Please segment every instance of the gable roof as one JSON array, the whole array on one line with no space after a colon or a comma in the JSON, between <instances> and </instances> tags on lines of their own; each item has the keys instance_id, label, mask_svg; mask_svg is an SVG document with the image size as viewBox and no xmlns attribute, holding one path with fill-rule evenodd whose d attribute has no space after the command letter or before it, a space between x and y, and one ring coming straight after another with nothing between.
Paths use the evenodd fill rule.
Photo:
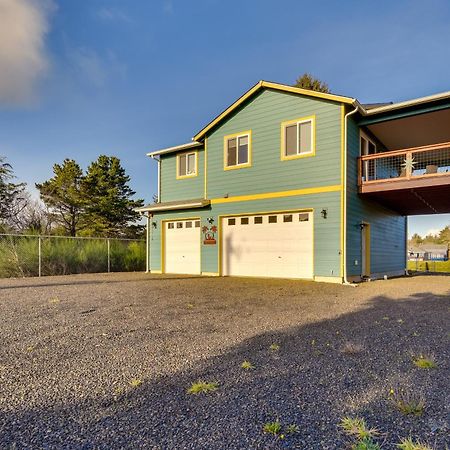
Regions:
<instances>
[{"instance_id":1,"label":"gable roof","mask_svg":"<svg viewBox=\"0 0 450 450\"><path fill-rule=\"evenodd\" d=\"M395 103L390 102L361 105L357 99L351 97L324 93L277 83L261 80L252 87L196 134L192 139L192 142L181 145L166 148L147 153L147 155L153 157L159 155L197 148L203 148L202 141L207 133L253 95L263 89L270 89L282 92L286 92L309 97L317 98L344 104L348 104L354 106L362 116L371 116L384 113L393 110L444 100L450 99L450 91L445 92L433 95Z\"/></svg>"},{"instance_id":2,"label":"gable roof","mask_svg":"<svg viewBox=\"0 0 450 450\"><path fill-rule=\"evenodd\" d=\"M242 104L245 101L256 93L265 88L279 91L292 93L305 96L318 98L345 104L359 105L356 99L344 96L324 93L282 84L261 80L246 92L201 130L193 137L193 141L198 141L203 138L209 130L210 130Z\"/></svg>"}]
</instances>

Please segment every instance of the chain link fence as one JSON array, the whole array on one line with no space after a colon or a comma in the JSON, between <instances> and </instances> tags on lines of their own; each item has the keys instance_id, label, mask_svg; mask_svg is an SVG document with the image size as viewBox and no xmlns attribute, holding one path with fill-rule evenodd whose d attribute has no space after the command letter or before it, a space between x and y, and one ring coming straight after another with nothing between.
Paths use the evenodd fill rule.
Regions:
<instances>
[{"instance_id":1,"label":"chain link fence","mask_svg":"<svg viewBox=\"0 0 450 450\"><path fill-rule=\"evenodd\" d=\"M34 235L0 234L0 278L11 277L23 277L108 272L137 271L143 271L146 267L146 246L144 240L103 238L50 236Z\"/></svg>"}]
</instances>

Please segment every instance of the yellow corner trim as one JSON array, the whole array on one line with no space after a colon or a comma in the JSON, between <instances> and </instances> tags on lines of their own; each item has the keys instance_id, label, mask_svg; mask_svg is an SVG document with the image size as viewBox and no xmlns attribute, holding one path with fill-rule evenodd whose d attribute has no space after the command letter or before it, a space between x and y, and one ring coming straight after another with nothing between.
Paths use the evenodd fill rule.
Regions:
<instances>
[{"instance_id":1,"label":"yellow corner trim","mask_svg":"<svg viewBox=\"0 0 450 450\"><path fill-rule=\"evenodd\" d=\"M231 134L224 136L223 143L224 163L223 161L224 166L224 170L233 170L251 167L252 165L252 130L248 130L237 133ZM238 164L231 166L227 166L227 142L229 139L242 137L244 136L248 136L248 162L244 164Z\"/></svg>"},{"instance_id":2,"label":"yellow corner trim","mask_svg":"<svg viewBox=\"0 0 450 450\"><path fill-rule=\"evenodd\" d=\"M315 156L316 144L316 115L313 115L282 122L281 124L280 155L281 160L284 161L302 158ZM308 153L286 156L285 147L285 128L290 125L302 123L311 121L312 125L312 151Z\"/></svg>"},{"instance_id":3,"label":"yellow corner trim","mask_svg":"<svg viewBox=\"0 0 450 450\"><path fill-rule=\"evenodd\" d=\"M200 140L210 130L229 114L237 108L251 96L261 89L265 88L312 97L348 104L353 104L356 100L353 98L313 91L277 83L265 81L260 81L247 91L232 104L195 135L193 139L196 141Z\"/></svg>"},{"instance_id":4,"label":"yellow corner trim","mask_svg":"<svg viewBox=\"0 0 450 450\"><path fill-rule=\"evenodd\" d=\"M204 198L207 199L207 161L208 155L207 151L208 145L208 140L209 139L205 138L204 145Z\"/></svg>"},{"instance_id":5,"label":"yellow corner trim","mask_svg":"<svg viewBox=\"0 0 450 450\"><path fill-rule=\"evenodd\" d=\"M344 190L345 180L344 181L345 173L345 169L344 165L345 157L345 105L341 105L341 167L341 183L342 187L341 192L341 209L340 207L341 213L340 221L341 223L341 239L340 266L340 273L341 277L345 277L344 270L344 258L346 258L347 250L346 252L345 233L344 227L345 225L345 217L346 213L345 208L345 196L346 194Z\"/></svg>"},{"instance_id":6,"label":"yellow corner trim","mask_svg":"<svg viewBox=\"0 0 450 450\"><path fill-rule=\"evenodd\" d=\"M190 178L197 177L198 175L198 151L196 150L194 151L189 151L177 154L176 157L176 178L177 180ZM179 158L184 155L188 155L186 154L195 154L195 173L191 174L183 175L179 175Z\"/></svg>"},{"instance_id":7,"label":"yellow corner trim","mask_svg":"<svg viewBox=\"0 0 450 450\"><path fill-rule=\"evenodd\" d=\"M268 199L285 197L303 195L317 194L322 193L333 192L337 192L341 190L341 185L332 185L330 186L325 186L312 188L308 188L286 191L273 192L257 194L236 196L232 197L224 198L219 198L211 199L211 204L216 204L237 202L246 201Z\"/></svg>"}]
</instances>

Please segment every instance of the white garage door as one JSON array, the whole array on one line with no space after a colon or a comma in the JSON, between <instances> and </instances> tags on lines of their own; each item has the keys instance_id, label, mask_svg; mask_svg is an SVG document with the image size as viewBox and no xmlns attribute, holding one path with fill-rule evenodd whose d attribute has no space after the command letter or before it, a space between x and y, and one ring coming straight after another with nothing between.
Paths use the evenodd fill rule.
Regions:
<instances>
[{"instance_id":1,"label":"white garage door","mask_svg":"<svg viewBox=\"0 0 450 450\"><path fill-rule=\"evenodd\" d=\"M313 278L313 216L311 212L287 212L285 213L230 217L222 219L222 243L223 247L222 256L222 269L223 275L245 276L256 276L290 278Z\"/></svg>"},{"instance_id":2,"label":"white garage door","mask_svg":"<svg viewBox=\"0 0 450 450\"><path fill-rule=\"evenodd\" d=\"M165 222L165 273L188 274L200 274L201 269L200 256L200 242L201 237L200 230L200 220L182 220L178 221L173 221Z\"/></svg>"}]
</instances>

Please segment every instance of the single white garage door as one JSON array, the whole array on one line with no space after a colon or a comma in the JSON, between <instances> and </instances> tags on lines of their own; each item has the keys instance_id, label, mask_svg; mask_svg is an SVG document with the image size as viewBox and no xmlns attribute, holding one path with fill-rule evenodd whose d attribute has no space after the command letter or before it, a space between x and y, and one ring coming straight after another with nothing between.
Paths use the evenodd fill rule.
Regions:
<instances>
[{"instance_id":1,"label":"single white garage door","mask_svg":"<svg viewBox=\"0 0 450 450\"><path fill-rule=\"evenodd\" d=\"M222 269L223 275L242 276L293 278L300 278L311 279L313 275L313 216L311 212L287 212L270 214L245 216L229 217L222 219Z\"/></svg>"},{"instance_id":2,"label":"single white garage door","mask_svg":"<svg viewBox=\"0 0 450 450\"><path fill-rule=\"evenodd\" d=\"M200 274L201 268L200 243L201 243L200 220L180 220L165 222L165 272L179 274Z\"/></svg>"}]
</instances>

